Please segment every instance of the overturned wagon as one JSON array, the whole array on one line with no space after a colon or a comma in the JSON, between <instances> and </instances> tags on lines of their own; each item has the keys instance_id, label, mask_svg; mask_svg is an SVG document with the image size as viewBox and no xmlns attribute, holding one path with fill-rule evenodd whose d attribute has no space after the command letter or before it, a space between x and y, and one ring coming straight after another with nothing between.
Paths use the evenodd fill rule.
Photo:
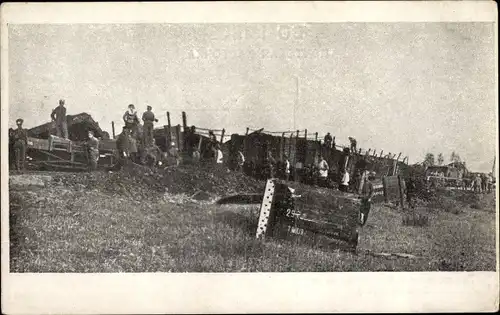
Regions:
<instances>
[{"instance_id":1,"label":"overturned wagon","mask_svg":"<svg viewBox=\"0 0 500 315\"><path fill-rule=\"evenodd\" d=\"M319 192L307 190L300 196L294 196L294 188L288 186L293 184L273 179L267 181L263 199L262 199L258 224L256 234L256 238L270 237L286 239L299 243L307 244L322 247L339 247L353 251L357 249L359 235L358 230L360 200L353 195L330 191L327 197Z\"/></svg>"}]
</instances>

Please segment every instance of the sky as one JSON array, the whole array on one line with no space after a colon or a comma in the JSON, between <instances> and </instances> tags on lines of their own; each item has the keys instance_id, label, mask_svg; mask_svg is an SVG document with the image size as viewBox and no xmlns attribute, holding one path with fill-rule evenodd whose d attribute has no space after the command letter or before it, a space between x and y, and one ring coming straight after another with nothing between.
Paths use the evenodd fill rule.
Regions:
<instances>
[{"instance_id":1,"label":"sky","mask_svg":"<svg viewBox=\"0 0 500 315\"><path fill-rule=\"evenodd\" d=\"M116 131L121 129L123 113L131 102L142 113L151 104L161 126L167 123L166 112L170 112L172 124L181 124L181 112L186 111L188 124L205 128L226 129L226 134L236 133L243 134L247 127L272 131L308 130L309 135L318 132L321 138L327 131L336 136L337 143L347 145L349 136L355 137L360 148L401 154L409 157L410 163L422 162L427 152L442 153L448 163L452 151L457 152L472 171L491 171L495 153L497 118L494 23L410 23L219 24L109 24L9 25L9 126L14 126L17 118L23 118L28 128L50 121L51 110L56 107L60 98L66 99L68 114L90 113L103 129L111 132L111 121L116 122Z\"/></svg>"}]
</instances>

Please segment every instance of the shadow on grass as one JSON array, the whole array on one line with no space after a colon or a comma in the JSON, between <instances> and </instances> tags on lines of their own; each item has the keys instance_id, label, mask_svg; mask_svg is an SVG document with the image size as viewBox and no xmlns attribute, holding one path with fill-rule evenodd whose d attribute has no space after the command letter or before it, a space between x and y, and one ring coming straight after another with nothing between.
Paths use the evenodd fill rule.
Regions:
<instances>
[{"instance_id":1,"label":"shadow on grass","mask_svg":"<svg viewBox=\"0 0 500 315\"><path fill-rule=\"evenodd\" d=\"M257 218L253 218L248 215L237 213L230 211L223 211L217 213L215 218L218 221L240 230L246 235L253 235L256 233L257 225Z\"/></svg>"}]
</instances>

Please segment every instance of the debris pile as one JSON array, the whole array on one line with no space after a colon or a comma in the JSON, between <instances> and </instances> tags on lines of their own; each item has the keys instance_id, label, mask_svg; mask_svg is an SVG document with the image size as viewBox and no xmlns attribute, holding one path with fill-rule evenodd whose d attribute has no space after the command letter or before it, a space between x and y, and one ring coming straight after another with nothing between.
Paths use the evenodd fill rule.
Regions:
<instances>
[{"instance_id":1,"label":"debris pile","mask_svg":"<svg viewBox=\"0 0 500 315\"><path fill-rule=\"evenodd\" d=\"M88 189L97 189L112 194L127 195L134 199L152 199L161 197L164 193L175 194L184 194L190 196L197 196L202 192L214 196L220 196L241 193L259 193L263 191L265 184L238 172L229 172L225 169L219 169L212 166L192 165L186 165L164 169L150 168L137 164L131 163L126 165L120 171L71 174L58 174L53 176L52 183L58 185L63 185L67 187L84 187Z\"/></svg>"}]
</instances>

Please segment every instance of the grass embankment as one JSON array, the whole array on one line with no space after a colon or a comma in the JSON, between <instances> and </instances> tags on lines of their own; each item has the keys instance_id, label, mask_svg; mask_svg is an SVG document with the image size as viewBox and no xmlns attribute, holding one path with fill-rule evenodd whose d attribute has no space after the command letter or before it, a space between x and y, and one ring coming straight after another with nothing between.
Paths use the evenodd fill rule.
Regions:
<instances>
[{"instance_id":1,"label":"grass embankment","mask_svg":"<svg viewBox=\"0 0 500 315\"><path fill-rule=\"evenodd\" d=\"M357 255L340 251L329 251L303 246L296 246L290 242L279 240L256 241L254 237L259 206L219 206L207 201L195 201L188 197L202 189L195 185L206 185L206 181L225 181L217 188L209 188L210 197L220 196L223 184L252 192L262 190L264 183L237 176L238 185L230 182L236 179L230 174L210 177L207 173L169 173L170 178L180 178L191 187L187 195L160 193L164 186L149 190L141 182L134 185L119 180L120 174L97 174L98 179L73 178L71 186L55 183L67 181L68 175L54 178L54 183L38 190L10 190L11 248L11 272L212 272L285 271L376 271L471 270L495 270L495 212L493 194L483 196L482 209L472 209L464 201L454 201L461 210L457 214L437 208L421 207L416 210L428 214L430 225L422 227L403 226L401 211L379 204L373 208L367 225L362 231ZM367 252L396 252L417 255L416 259L375 257ZM160 179L171 190L182 191L166 179ZM187 174L199 178L190 182Z\"/></svg>"}]
</instances>

